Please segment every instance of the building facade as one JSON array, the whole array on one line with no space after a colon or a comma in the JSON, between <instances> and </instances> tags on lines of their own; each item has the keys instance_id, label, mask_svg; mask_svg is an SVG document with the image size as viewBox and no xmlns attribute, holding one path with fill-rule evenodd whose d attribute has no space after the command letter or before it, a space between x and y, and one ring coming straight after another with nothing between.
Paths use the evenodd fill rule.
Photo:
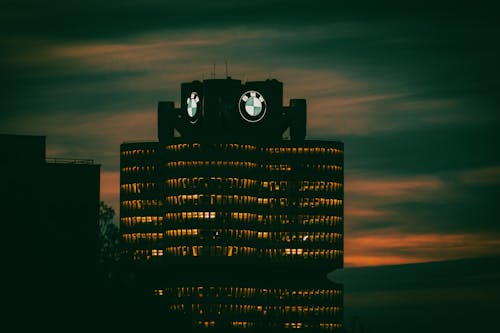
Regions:
<instances>
[{"instance_id":1,"label":"building facade","mask_svg":"<svg viewBox=\"0 0 500 333\"><path fill-rule=\"evenodd\" d=\"M89 318L91 312L87 305L97 299L98 275L98 239L100 176L100 166L91 160L46 158L45 147L46 138L42 136L0 134L0 143L2 147L2 161L0 168L2 179L2 186L0 190L2 216L5 222L3 231L6 236L2 242L5 249L4 272L7 300L10 311L25 315L24 319L16 322L18 329L20 324L55 329L70 322L77 322L84 317Z\"/></svg>"},{"instance_id":2,"label":"building facade","mask_svg":"<svg viewBox=\"0 0 500 333\"><path fill-rule=\"evenodd\" d=\"M176 109L173 102L160 102L158 110L158 142L130 142L121 145L121 188L120 227L123 244L123 262L130 264L144 288L162 300L162 304L185 318L193 328L219 332L276 332L300 329L306 332L341 331L343 321L343 287L327 280L326 273L343 267L343 143L335 141L321 141L305 140L306 116L306 100L291 100L288 107L282 105L282 83L276 80L244 83L228 78L221 80L195 81L181 85L182 105Z\"/></svg>"}]
</instances>

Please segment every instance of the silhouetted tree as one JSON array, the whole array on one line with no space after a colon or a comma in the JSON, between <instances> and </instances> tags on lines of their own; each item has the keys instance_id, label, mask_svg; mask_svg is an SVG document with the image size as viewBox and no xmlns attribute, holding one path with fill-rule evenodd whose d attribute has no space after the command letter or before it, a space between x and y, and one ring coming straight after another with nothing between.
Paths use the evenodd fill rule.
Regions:
<instances>
[{"instance_id":1,"label":"silhouetted tree","mask_svg":"<svg viewBox=\"0 0 500 333\"><path fill-rule=\"evenodd\" d=\"M115 215L115 212L113 208L102 201L101 200L99 210L99 243L100 247L99 251L99 259L101 263L114 263L119 260L120 252L120 248L119 243L120 239L120 235L118 227L113 223L113 219Z\"/></svg>"}]
</instances>

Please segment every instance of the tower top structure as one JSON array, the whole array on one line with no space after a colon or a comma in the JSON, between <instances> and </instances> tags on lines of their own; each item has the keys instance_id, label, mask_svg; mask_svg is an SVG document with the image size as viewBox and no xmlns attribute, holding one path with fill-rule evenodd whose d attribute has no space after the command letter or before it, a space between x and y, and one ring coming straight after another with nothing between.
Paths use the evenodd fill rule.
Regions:
<instances>
[{"instance_id":1,"label":"tower top structure","mask_svg":"<svg viewBox=\"0 0 500 333\"><path fill-rule=\"evenodd\" d=\"M174 101L159 101L158 106L158 138L160 142L168 142L179 136L186 141L221 141L244 142L274 142L283 140L283 133L289 129L291 141L302 141L306 138L307 108L305 99L291 99L288 106L283 106L283 83L275 79L270 79L263 81L249 81L244 83L240 80L227 77L223 79L211 79L181 83L181 101L180 106L176 107Z\"/></svg>"}]
</instances>

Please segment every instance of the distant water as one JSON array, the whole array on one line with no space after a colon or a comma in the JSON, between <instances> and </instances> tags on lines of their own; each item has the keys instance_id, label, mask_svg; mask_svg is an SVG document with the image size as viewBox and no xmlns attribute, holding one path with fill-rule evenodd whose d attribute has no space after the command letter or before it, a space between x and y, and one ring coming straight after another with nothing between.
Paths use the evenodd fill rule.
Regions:
<instances>
[{"instance_id":1,"label":"distant water","mask_svg":"<svg viewBox=\"0 0 500 333\"><path fill-rule=\"evenodd\" d=\"M345 312L344 321L348 330L353 317L358 317L365 328L364 332L475 332L486 330L498 329L497 317L500 312L500 257L484 257L469 259L402 265L350 268L346 268L329 274L330 280L344 283L345 293L344 300Z\"/></svg>"}]
</instances>

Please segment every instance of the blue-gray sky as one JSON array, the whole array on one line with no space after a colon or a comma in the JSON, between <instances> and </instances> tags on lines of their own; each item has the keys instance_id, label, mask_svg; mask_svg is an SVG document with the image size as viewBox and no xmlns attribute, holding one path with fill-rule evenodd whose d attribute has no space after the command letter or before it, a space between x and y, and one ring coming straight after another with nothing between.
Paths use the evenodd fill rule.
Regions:
<instances>
[{"instance_id":1,"label":"blue-gray sky","mask_svg":"<svg viewBox=\"0 0 500 333\"><path fill-rule=\"evenodd\" d=\"M308 98L308 139L337 139L345 142L346 266L355 266L428 261L485 255L500 254L500 218L497 201L500 196L500 114L497 100L500 70L499 21L491 2L475 2L466 6L458 2L406 2L404 6L389 1L346 4L329 1L156 1L2 1L0 5L0 132L9 133L47 135L47 155L57 157L92 158L102 165L102 198L118 210L119 144L124 141L156 140L156 105L159 100L180 100L180 82L210 77L214 62L217 77L224 77L226 60L232 77L244 80L279 79L284 83L285 98Z\"/></svg>"}]
</instances>

